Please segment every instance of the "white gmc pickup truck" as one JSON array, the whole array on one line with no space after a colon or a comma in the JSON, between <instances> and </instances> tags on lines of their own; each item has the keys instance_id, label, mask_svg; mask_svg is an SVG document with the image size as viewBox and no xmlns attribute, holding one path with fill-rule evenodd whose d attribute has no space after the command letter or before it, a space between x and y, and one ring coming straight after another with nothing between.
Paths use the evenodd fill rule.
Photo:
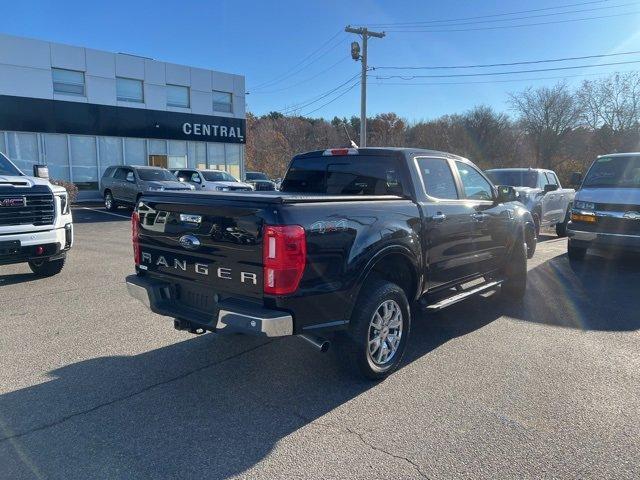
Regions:
<instances>
[{"instance_id":1,"label":"white gmc pickup truck","mask_svg":"<svg viewBox=\"0 0 640 480\"><path fill-rule=\"evenodd\" d=\"M39 276L51 276L59 273L64 265L67 252L73 245L73 226L68 196L65 188L50 184L45 168L42 174L45 178L27 176L6 157L0 152L0 265L28 262L32 271Z\"/></svg>"}]
</instances>

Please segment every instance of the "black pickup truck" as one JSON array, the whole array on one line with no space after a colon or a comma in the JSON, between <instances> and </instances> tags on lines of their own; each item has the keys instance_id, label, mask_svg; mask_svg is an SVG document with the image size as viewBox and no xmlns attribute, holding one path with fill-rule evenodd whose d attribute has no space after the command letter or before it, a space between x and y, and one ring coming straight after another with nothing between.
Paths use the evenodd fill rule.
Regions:
<instances>
[{"instance_id":1,"label":"black pickup truck","mask_svg":"<svg viewBox=\"0 0 640 480\"><path fill-rule=\"evenodd\" d=\"M470 161L451 154L428 150L389 148L340 148L306 153L293 157L280 191L256 193L168 192L144 193L131 219L136 273L126 278L129 293L157 313L174 318L174 327L192 332L243 333L271 337L299 335L324 352L332 339L341 344L341 352L369 378L383 378L399 366L409 337L412 310L437 311L475 294L500 289L508 298L521 299L526 287L527 257L524 232L534 224L530 213L516 201L513 187L496 187Z\"/></svg>"}]
</instances>

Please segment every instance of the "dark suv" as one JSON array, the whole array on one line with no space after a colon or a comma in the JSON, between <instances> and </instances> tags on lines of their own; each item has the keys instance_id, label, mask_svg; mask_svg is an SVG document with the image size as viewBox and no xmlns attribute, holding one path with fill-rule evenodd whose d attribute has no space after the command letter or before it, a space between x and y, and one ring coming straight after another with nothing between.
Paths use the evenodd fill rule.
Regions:
<instances>
[{"instance_id":1,"label":"dark suv","mask_svg":"<svg viewBox=\"0 0 640 480\"><path fill-rule=\"evenodd\" d=\"M110 166L105 171L101 180L101 186L106 210L114 211L120 206L134 206L143 192L166 191L185 191L194 190L193 186L181 182L168 170L160 167L142 166Z\"/></svg>"}]
</instances>

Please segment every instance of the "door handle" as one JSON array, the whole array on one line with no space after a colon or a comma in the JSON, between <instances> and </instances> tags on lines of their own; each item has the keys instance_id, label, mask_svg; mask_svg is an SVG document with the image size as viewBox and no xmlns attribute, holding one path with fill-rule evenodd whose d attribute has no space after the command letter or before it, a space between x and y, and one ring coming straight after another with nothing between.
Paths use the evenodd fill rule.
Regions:
<instances>
[{"instance_id":1,"label":"door handle","mask_svg":"<svg viewBox=\"0 0 640 480\"><path fill-rule=\"evenodd\" d=\"M431 217L433 221L437 222L441 222L445 220L446 219L446 215L445 214L441 212L438 212Z\"/></svg>"},{"instance_id":2,"label":"door handle","mask_svg":"<svg viewBox=\"0 0 640 480\"><path fill-rule=\"evenodd\" d=\"M487 214L483 213L475 213L470 216L475 220L479 222L480 222L484 221L487 216Z\"/></svg>"}]
</instances>

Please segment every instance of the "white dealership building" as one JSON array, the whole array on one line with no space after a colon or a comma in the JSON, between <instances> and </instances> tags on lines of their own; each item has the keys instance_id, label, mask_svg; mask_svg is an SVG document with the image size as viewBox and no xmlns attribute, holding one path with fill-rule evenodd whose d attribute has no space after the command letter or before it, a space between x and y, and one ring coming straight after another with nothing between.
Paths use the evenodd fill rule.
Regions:
<instances>
[{"instance_id":1,"label":"white dealership building","mask_svg":"<svg viewBox=\"0 0 640 480\"><path fill-rule=\"evenodd\" d=\"M25 172L30 173L34 164L48 164L51 178L73 181L81 191L81 198L98 197L102 172L111 164L156 165L172 168L196 167L221 169L241 177L244 169L244 146L246 134L244 76L164 62L125 53L116 53L0 34L0 149Z\"/></svg>"}]
</instances>

